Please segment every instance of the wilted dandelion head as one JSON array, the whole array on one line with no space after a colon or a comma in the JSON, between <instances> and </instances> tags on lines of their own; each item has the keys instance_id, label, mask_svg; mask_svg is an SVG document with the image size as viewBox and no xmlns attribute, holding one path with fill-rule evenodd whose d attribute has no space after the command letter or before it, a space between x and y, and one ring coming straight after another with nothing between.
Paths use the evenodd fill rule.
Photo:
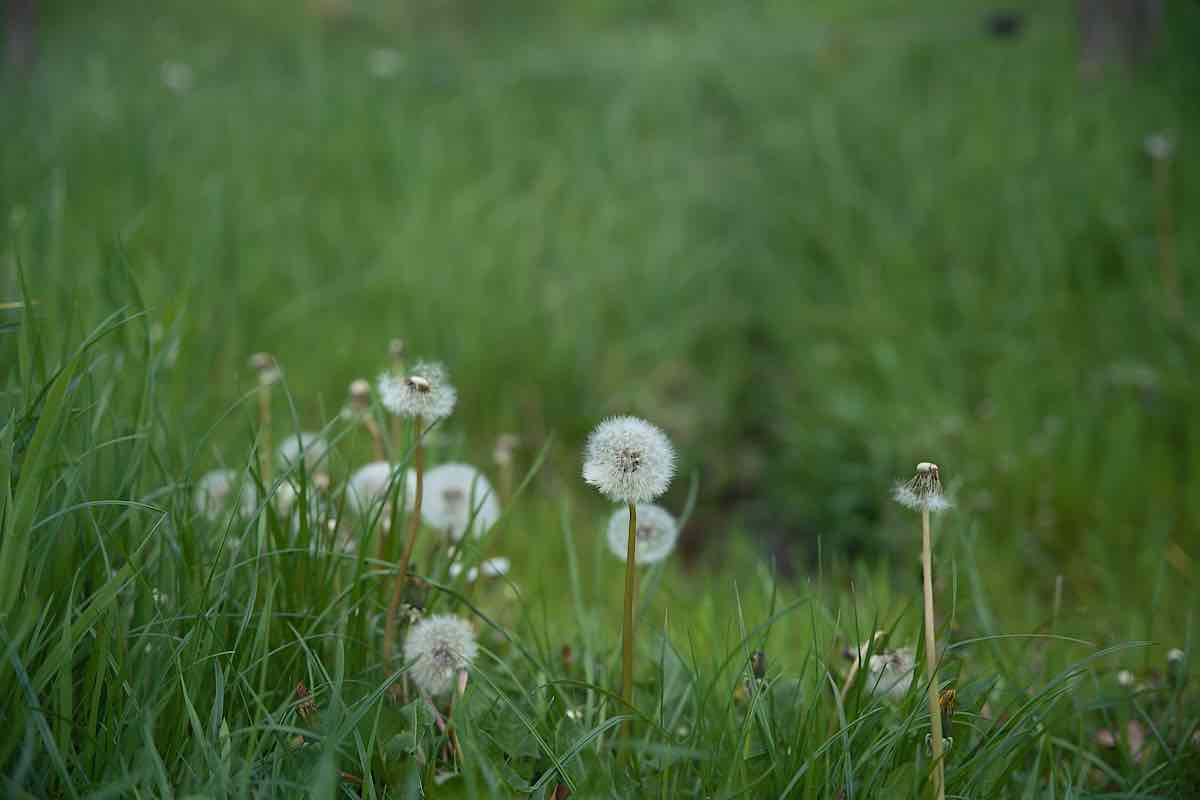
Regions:
<instances>
[{"instance_id":1,"label":"wilted dandelion head","mask_svg":"<svg viewBox=\"0 0 1200 800\"><path fill-rule=\"evenodd\" d=\"M674 472L675 453L669 439L659 428L639 418L624 416L604 420L590 435L585 448L583 471L583 479L613 501L625 503L644 503L652 501L667 490Z\"/></svg>"},{"instance_id":2,"label":"wilted dandelion head","mask_svg":"<svg viewBox=\"0 0 1200 800\"><path fill-rule=\"evenodd\" d=\"M903 698L911 686L915 675L915 653L913 648L906 647L894 650L886 650L872 655L867 659L865 680L867 688L875 694L895 700Z\"/></svg>"},{"instance_id":3,"label":"wilted dandelion head","mask_svg":"<svg viewBox=\"0 0 1200 800\"><path fill-rule=\"evenodd\" d=\"M269 386L277 382L281 376L280 370L277 361L270 353L260 352L251 355L249 362L250 366L258 373L258 379L261 386Z\"/></svg>"},{"instance_id":4,"label":"wilted dandelion head","mask_svg":"<svg viewBox=\"0 0 1200 800\"><path fill-rule=\"evenodd\" d=\"M445 418L451 414L456 404L457 392L449 382L444 367L440 364L428 362L418 362L406 376L400 377L387 372L381 374L378 380L378 389L381 401L385 408L394 415L405 417L420 417L429 422Z\"/></svg>"},{"instance_id":5,"label":"wilted dandelion head","mask_svg":"<svg viewBox=\"0 0 1200 800\"><path fill-rule=\"evenodd\" d=\"M672 552L678 537L678 526L676 520L669 512L657 505L644 504L636 506L635 551L635 563L639 565L655 563L664 559ZM607 530L607 540L611 552L622 561L626 560L629 519L629 509L624 507L617 510L610 519Z\"/></svg>"},{"instance_id":6,"label":"wilted dandelion head","mask_svg":"<svg viewBox=\"0 0 1200 800\"><path fill-rule=\"evenodd\" d=\"M367 464L356 471L347 482L345 492L347 505L352 512L359 514L366 514L375 510L387 500L390 495L394 481L404 480L405 507L411 507L415 498L416 476L412 470L405 470L402 477L397 476L400 468L394 467L386 461L378 461Z\"/></svg>"},{"instance_id":7,"label":"wilted dandelion head","mask_svg":"<svg viewBox=\"0 0 1200 800\"><path fill-rule=\"evenodd\" d=\"M370 391L370 383L364 379L357 379L350 384L349 391L349 395L350 401L353 407L359 410L363 410L369 405Z\"/></svg>"},{"instance_id":8,"label":"wilted dandelion head","mask_svg":"<svg viewBox=\"0 0 1200 800\"><path fill-rule=\"evenodd\" d=\"M287 437L279 447L277 451L277 458L281 466L288 469L298 466L302 457L306 470L311 471L317 467L324 459L329 449L328 444L323 437L318 434L309 432L300 432Z\"/></svg>"},{"instance_id":9,"label":"wilted dandelion head","mask_svg":"<svg viewBox=\"0 0 1200 800\"><path fill-rule=\"evenodd\" d=\"M493 453L493 459L497 465L506 466L512 463L514 451L520 445L520 437L511 433L506 433L500 435L497 439Z\"/></svg>"},{"instance_id":10,"label":"wilted dandelion head","mask_svg":"<svg viewBox=\"0 0 1200 800\"><path fill-rule=\"evenodd\" d=\"M409 674L417 686L426 694L439 695L450 689L453 685L458 672L469 668L478 651L474 632L468 622L454 615L447 614L428 617L413 625L406 638L404 646L404 659L410 663Z\"/></svg>"},{"instance_id":11,"label":"wilted dandelion head","mask_svg":"<svg viewBox=\"0 0 1200 800\"><path fill-rule=\"evenodd\" d=\"M917 465L915 475L905 483L897 485L893 491L893 497L899 504L914 510L937 512L949 509L951 505L944 495L938 465L930 462L922 462Z\"/></svg>"},{"instance_id":12,"label":"wilted dandelion head","mask_svg":"<svg viewBox=\"0 0 1200 800\"><path fill-rule=\"evenodd\" d=\"M422 517L429 526L447 534L456 541L462 538L470 528L478 539L500 518L500 507L491 484L481 472L470 465L458 463L438 465L426 473L424 481L424 494L422 500Z\"/></svg>"},{"instance_id":13,"label":"wilted dandelion head","mask_svg":"<svg viewBox=\"0 0 1200 800\"><path fill-rule=\"evenodd\" d=\"M230 507L234 492L241 485L238 494L237 512L245 516L252 514L256 505L256 492L253 482L247 478L240 482L238 473L228 469L215 469L203 475L196 483L193 498L194 506L197 512L210 520L215 520Z\"/></svg>"}]
</instances>

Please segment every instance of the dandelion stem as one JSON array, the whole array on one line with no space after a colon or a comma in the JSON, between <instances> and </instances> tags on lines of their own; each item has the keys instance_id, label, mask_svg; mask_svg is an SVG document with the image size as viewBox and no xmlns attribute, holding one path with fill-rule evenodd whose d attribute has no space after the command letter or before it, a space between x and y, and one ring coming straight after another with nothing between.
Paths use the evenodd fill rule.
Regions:
<instances>
[{"instance_id":1,"label":"dandelion stem","mask_svg":"<svg viewBox=\"0 0 1200 800\"><path fill-rule=\"evenodd\" d=\"M1175 250L1174 222L1170 191L1170 158L1157 158L1153 164L1154 188L1157 204L1157 234L1161 277L1166 298L1168 312L1172 318L1179 319L1183 316L1182 300L1179 287L1179 275L1176 263Z\"/></svg>"},{"instance_id":2,"label":"dandelion stem","mask_svg":"<svg viewBox=\"0 0 1200 800\"><path fill-rule=\"evenodd\" d=\"M636 504L629 503L629 521L627 545L623 629L622 672L622 683L621 698L627 706L632 706L633 692L634 628L634 614L636 587ZM622 729L625 736L629 736L633 730L630 722L626 722Z\"/></svg>"},{"instance_id":3,"label":"dandelion stem","mask_svg":"<svg viewBox=\"0 0 1200 800\"><path fill-rule=\"evenodd\" d=\"M263 486L269 488L272 476L271 471L272 446L271 431L271 382L260 379L257 391L259 409L260 461L260 468Z\"/></svg>"},{"instance_id":4,"label":"dandelion stem","mask_svg":"<svg viewBox=\"0 0 1200 800\"><path fill-rule=\"evenodd\" d=\"M942 733L938 686L936 679L936 663L937 659L934 620L931 544L930 513L928 508L922 508L922 551L925 645L928 686L928 699L930 716L934 795L939 800L945 799Z\"/></svg>"},{"instance_id":5,"label":"dandelion stem","mask_svg":"<svg viewBox=\"0 0 1200 800\"><path fill-rule=\"evenodd\" d=\"M384 661L391 669L397 616L420 523L423 488L424 454L422 443L422 418L418 415L413 418L415 491L413 507L408 515L408 537L398 565L398 572L395 578L394 587L385 622L384 651Z\"/></svg>"}]
</instances>

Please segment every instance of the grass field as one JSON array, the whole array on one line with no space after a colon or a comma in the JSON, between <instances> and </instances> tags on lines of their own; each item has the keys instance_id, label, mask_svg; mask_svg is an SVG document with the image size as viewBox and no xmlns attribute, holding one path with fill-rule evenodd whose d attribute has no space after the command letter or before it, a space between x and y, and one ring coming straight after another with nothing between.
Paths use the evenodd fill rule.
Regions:
<instances>
[{"instance_id":1,"label":"grass field","mask_svg":"<svg viewBox=\"0 0 1200 800\"><path fill-rule=\"evenodd\" d=\"M919 518L888 499L918 461L937 460L956 508L934 518L939 682L958 692L945 767L948 797L1183 797L1200 795L1200 706L1195 683L1200 542L1200 327L1197 323L1197 59L1200 6L1169 3L1168 34L1147 64L1081 79L1071 10L1028 3L1020 37L988 37L983 3L663 3L587 0L499 9L478 1L156 4L117 1L102 9L45 2L36 72L0 84L0 348L4 365L0 446L0 793L15 797L555 797L761 797L930 797L927 711L921 674L901 697L880 696L862 671L838 700L850 663L841 652L881 629L923 658ZM388 369L391 338L447 365L460 395L455 413L430 433L429 463L473 462L504 490L502 519L457 559L511 558L509 575L469 583L425 529L412 567L430 586L406 599L472 620L482 649L444 730L381 655L382 622L403 539L347 511L341 485L372 453L371 436L344 411L350 381ZM605 415L641 415L667 431L679 452L679 474L661 503L686 519L677 554L641 575L635 708L618 703L624 567L603 541L610 506L579 477L583 439ZM315 469L263 471L256 450L264 442L251 353L274 353L283 376L272 392L270 439L320 430L335 446ZM252 512L206 518L193 504L197 480L214 467L231 467L255 493ZM493 444L505 432L521 436L511 474L492 462ZM1165 130L1177 146L1168 162L1151 161L1142 142ZM413 437L402 428L387 455L411 465ZM278 506L290 486L302 492L294 514ZM374 396L371 418L393 424Z\"/></svg>"}]
</instances>

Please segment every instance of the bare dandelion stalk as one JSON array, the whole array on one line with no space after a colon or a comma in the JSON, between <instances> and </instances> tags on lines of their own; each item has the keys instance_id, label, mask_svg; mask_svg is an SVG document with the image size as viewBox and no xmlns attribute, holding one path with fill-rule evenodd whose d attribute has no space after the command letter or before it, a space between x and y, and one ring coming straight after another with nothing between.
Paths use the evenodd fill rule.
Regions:
<instances>
[{"instance_id":1,"label":"bare dandelion stalk","mask_svg":"<svg viewBox=\"0 0 1200 800\"><path fill-rule=\"evenodd\" d=\"M370 410L369 400L370 396L370 383L362 378L351 383L349 391L351 408L354 415L361 423L371 437L374 457L378 461L386 461L386 450L382 431Z\"/></svg>"},{"instance_id":2,"label":"bare dandelion stalk","mask_svg":"<svg viewBox=\"0 0 1200 800\"><path fill-rule=\"evenodd\" d=\"M893 497L901 505L921 512L922 528L922 554L925 648L931 733L930 738L933 766L932 781L936 800L944 800L945 795L941 707L939 701L939 689L936 677L937 659L932 572L931 533L930 514L948 509L950 505L943 495L939 466L930 462L922 462L917 465L914 477L894 490Z\"/></svg>"},{"instance_id":3,"label":"bare dandelion stalk","mask_svg":"<svg viewBox=\"0 0 1200 800\"><path fill-rule=\"evenodd\" d=\"M251 366L256 370L258 378L257 396L259 419L259 455L261 478L264 486L268 486L272 478L272 462L273 452L271 432L271 387L278 380L279 372L274 357L267 353L261 352L253 355L250 360Z\"/></svg>"},{"instance_id":4,"label":"bare dandelion stalk","mask_svg":"<svg viewBox=\"0 0 1200 800\"><path fill-rule=\"evenodd\" d=\"M397 379L402 379L405 373L405 353L406 349L405 340L398 338L393 338L389 344L389 352L391 359L391 374ZM397 454L403 452L403 440L404 430L403 421L399 415L392 419L391 434L392 439L391 444L393 454Z\"/></svg>"},{"instance_id":5,"label":"bare dandelion stalk","mask_svg":"<svg viewBox=\"0 0 1200 800\"><path fill-rule=\"evenodd\" d=\"M392 594L385 622L384 651L384 659L389 668L393 665L393 651L398 612L407 578L407 574L415 546L420 524L423 492L424 450L421 439L422 418L418 415L413 418L414 451L415 495L412 509L408 512L407 521L408 525L407 540L399 561Z\"/></svg>"},{"instance_id":6,"label":"bare dandelion stalk","mask_svg":"<svg viewBox=\"0 0 1200 800\"><path fill-rule=\"evenodd\" d=\"M625 587L622 645L622 686L621 697L626 705L632 706L633 692L634 630L634 614L637 577L636 564L637 529L636 503L629 503L629 520L627 541Z\"/></svg>"}]
</instances>

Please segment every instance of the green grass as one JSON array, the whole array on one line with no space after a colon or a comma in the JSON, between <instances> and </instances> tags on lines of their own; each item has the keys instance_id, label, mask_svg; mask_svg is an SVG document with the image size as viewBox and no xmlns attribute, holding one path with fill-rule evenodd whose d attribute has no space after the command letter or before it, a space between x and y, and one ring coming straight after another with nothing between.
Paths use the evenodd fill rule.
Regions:
<instances>
[{"instance_id":1,"label":"green grass","mask_svg":"<svg viewBox=\"0 0 1200 800\"><path fill-rule=\"evenodd\" d=\"M1167 38L1152 62L1099 83L1079 79L1070 16L1030 4L1026 36L1000 43L982 35L983 4L634 3L603 0L524 4L510 12L466 0L424 7L358 2L350 14L323 17L291 3L226 4L222 13L169 2L153 13L119 1L98 12L47 3L37 73L0 85L0 300L28 304L0 312L4 425L0 440L0 781L13 797L356 795L339 771L364 780L364 796L513 796L569 784L577 797L902 797L927 792L923 690L919 683L897 704L874 699L861 680L838 708L843 647L886 628L897 645L921 640L917 521L887 500L889 486L924 458L940 462L958 507L938 520L935 563L945 679L959 692L947 773L950 795L976 797L1185 797L1200 790L1194 669L1200 482L1196 217L1195 8L1174 3ZM496 435L518 431L524 488L491 535L464 557L511 556L512 579L468 587L447 577L445 553L418 552L429 608L471 616L485 651L453 716L463 752L462 774L438 786L445 745L424 708L388 700L377 623L399 542L374 561L375 526L337 519L361 545L352 556L336 551L319 518L293 526L264 504L252 520L205 521L192 508L192 483L214 465L238 469L267 497L280 486L256 473L252 351L276 353L286 378L274 401L274 434L321 429L338 442L327 466L335 486L371 452L366 434L338 417L350 380L383 370L391 336L451 366L461 404L438 433L431 460L489 463ZM689 515L680 558L643 576L633 764L617 765L621 566L601 542L608 509L578 478L581 438L606 413L644 415L668 431L682 454L681 475L663 503ZM1178 143L1170 187L1185 315L1172 318L1158 271L1157 200L1142 137L1166 128ZM387 80L370 76L369 50L397 48L404 66ZM191 65L195 85L176 95L160 79L165 61ZM318 716L299 717L296 682L312 688ZM764 682L749 680L748 655L761 648L769 660ZM1169 647L1187 651L1183 674L1167 671ZM1132 757L1131 720L1149 743ZM1097 742L1101 729L1124 737L1112 748Z\"/></svg>"}]
</instances>

